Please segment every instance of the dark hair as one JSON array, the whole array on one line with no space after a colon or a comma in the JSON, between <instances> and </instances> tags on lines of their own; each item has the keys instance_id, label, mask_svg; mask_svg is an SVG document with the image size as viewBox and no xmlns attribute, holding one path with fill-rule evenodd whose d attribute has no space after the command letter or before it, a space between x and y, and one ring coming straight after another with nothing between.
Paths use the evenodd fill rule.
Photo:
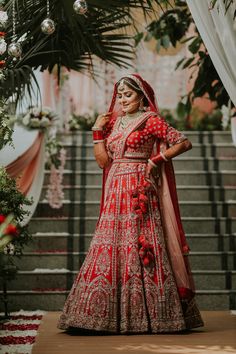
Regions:
<instances>
[{"instance_id":1,"label":"dark hair","mask_svg":"<svg viewBox=\"0 0 236 354\"><path fill-rule=\"evenodd\" d=\"M134 80L129 77L122 77L117 83L117 90L122 80L124 80L124 83L131 89L138 93L143 95L143 103L145 107L148 107L149 105L148 99L147 99L142 90Z\"/></svg>"}]
</instances>

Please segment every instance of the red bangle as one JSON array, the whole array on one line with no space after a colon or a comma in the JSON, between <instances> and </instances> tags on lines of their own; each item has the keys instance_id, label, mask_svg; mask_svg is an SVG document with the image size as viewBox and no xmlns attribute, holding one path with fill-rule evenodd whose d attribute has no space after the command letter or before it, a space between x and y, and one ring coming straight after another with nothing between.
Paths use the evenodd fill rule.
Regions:
<instances>
[{"instance_id":1,"label":"red bangle","mask_svg":"<svg viewBox=\"0 0 236 354\"><path fill-rule=\"evenodd\" d=\"M157 162L168 161L168 160L164 155L164 154L160 152L157 156L155 156L150 160L155 164L159 163Z\"/></svg>"},{"instance_id":2,"label":"red bangle","mask_svg":"<svg viewBox=\"0 0 236 354\"><path fill-rule=\"evenodd\" d=\"M103 140L103 131L99 130L93 130L93 141L94 141L101 140L99 141Z\"/></svg>"}]
</instances>

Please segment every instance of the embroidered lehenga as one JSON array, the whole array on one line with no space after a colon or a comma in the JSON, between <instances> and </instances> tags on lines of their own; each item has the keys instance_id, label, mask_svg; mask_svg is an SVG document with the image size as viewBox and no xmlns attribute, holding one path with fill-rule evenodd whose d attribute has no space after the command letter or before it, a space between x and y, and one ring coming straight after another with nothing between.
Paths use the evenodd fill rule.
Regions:
<instances>
[{"instance_id":1,"label":"embroidered lehenga","mask_svg":"<svg viewBox=\"0 0 236 354\"><path fill-rule=\"evenodd\" d=\"M148 158L158 150L177 143L186 138L182 134L171 127L157 115L156 105L152 110L145 112L130 122L124 129L121 124L122 117L117 116L111 123L106 136L106 147L112 163L104 172L102 201L100 214L88 253L75 281L66 302L58 324L59 329L67 329L71 327L119 333L145 333L174 332L201 326L203 322L194 298L194 287L187 257L184 253L188 250L180 219L176 196L175 183L171 161L162 165L159 180L153 180L152 187L147 190L148 204L148 211L142 219L134 211L132 204L132 192L145 183L145 170ZM140 257L138 238L142 233L152 248L153 258L152 265L145 267Z\"/></svg>"}]
</instances>

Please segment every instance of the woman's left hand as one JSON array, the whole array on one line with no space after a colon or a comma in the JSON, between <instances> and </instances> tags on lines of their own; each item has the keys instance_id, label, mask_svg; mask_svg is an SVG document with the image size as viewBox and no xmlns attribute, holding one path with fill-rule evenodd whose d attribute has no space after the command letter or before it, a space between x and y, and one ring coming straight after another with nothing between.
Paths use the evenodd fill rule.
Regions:
<instances>
[{"instance_id":1,"label":"woman's left hand","mask_svg":"<svg viewBox=\"0 0 236 354\"><path fill-rule=\"evenodd\" d=\"M148 162L146 167L145 174L145 179L149 180L152 178L150 177L155 177L155 178L159 176L160 166L160 165L159 163L156 167L152 165L152 164Z\"/></svg>"}]
</instances>

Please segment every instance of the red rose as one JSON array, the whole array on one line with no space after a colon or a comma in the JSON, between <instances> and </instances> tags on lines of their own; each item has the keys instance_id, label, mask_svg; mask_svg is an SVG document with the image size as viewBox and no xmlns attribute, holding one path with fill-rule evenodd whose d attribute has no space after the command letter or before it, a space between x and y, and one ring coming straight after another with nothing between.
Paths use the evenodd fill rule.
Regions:
<instances>
[{"instance_id":1,"label":"red rose","mask_svg":"<svg viewBox=\"0 0 236 354\"><path fill-rule=\"evenodd\" d=\"M145 243L145 236L144 235L140 235L138 239L139 244L142 245Z\"/></svg>"},{"instance_id":2,"label":"red rose","mask_svg":"<svg viewBox=\"0 0 236 354\"><path fill-rule=\"evenodd\" d=\"M4 37L6 34L6 32L0 32L0 37Z\"/></svg>"},{"instance_id":3,"label":"red rose","mask_svg":"<svg viewBox=\"0 0 236 354\"><path fill-rule=\"evenodd\" d=\"M148 257L146 255L143 260L143 262L144 266L148 266L150 263L150 261Z\"/></svg>"},{"instance_id":4,"label":"red rose","mask_svg":"<svg viewBox=\"0 0 236 354\"><path fill-rule=\"evenodd\" d=\"M3 68L5 65L5 60L1 60L0 63L0 68Z\"/></svg>"},{"instance_id":5,"label":"red rose","mask_svg":"<svg viewBox=\"0 0 236 354\"><path fill-rule=\"evenodd\" d=\"M139 205L141 210L144 214L147 213L148 209L146 203L142 202L140 202Z\"/></svg>"},{"instance_id":6,"label":"red rose","mask_svg":"<svg viewBox=\"0 0 236 354\"><path fill-rule=\"evenodd\" d=\"M140 192L139 199L141 201L147 203L148 202L148 198L145 194L141 193Z\"/></svg>"},{"instance_id":7,"label":"red rose","mask_svg":"<svg viewBox=\"0 0 236 354\"><path fill-rule=\"evenodd\" d=\"M16 226L12 224L9 224L6 228L4 232L7 236L8 235L16 236L20 233L19 232Z\"/></svg>"},{"instance_id":8,"label":"red rose","mask_svg":"<svg viewBox=\"0 0 236 354\"><path fill-rule=\"evenodd\" d=\"M6 217L4 215L0 214L0 224L1 224L5 221Z\"/></svg>"}]
</instances>

